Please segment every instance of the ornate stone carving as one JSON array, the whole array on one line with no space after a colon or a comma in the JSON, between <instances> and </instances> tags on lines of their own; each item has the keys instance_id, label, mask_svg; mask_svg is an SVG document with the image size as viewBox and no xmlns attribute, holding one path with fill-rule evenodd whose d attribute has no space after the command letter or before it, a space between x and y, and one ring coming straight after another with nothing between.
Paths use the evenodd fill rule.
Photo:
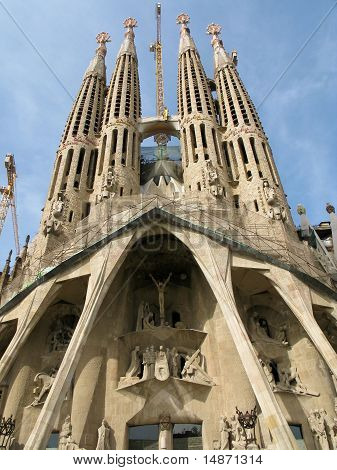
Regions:
<instances>
[{"instance_id":1,"label":"ornate stone carving","mask_svg":"<svg viewBox=\"0 0 337 470\"><path fill-rule=\"evenodd\" d=\"M105 32L101 32L96 36L96 40L98 44L104 44L108 42L111 42L111 38L109 34L110 33Z\"/></svg>"},{"instance_id":2,"label":"ornate stone carving","mask_svg":"<svg viewBox=\"0 0 337 470\"><path fill-rule=\"evenodd\" d=\"M159 429L159 433L158 446L159 450L172 450L173 448L173 435L172 437L173 426L171 422L171 419L169 415L164 415L160 417Z\"/></svg>"},{"instance_id":3,"label":"ornate stone carving","mask_svg":"<svg viewBox=\"0 0 337 470\"><path fill-rule=\"evenodd\" d=\"M57 200L53 202L52 208L52 212L53 216L57 219L59 219L62 217L62 213L64 208L64 203L60 195Z\"/></svg>"},{"instance_id":4,"label":"ornate stone carving","mask_svg":"<svg viewBox=\"0 0 337 470\"><path fill-rule=\"evenodd\" d=\"M34 379L36 386L33 391L35 397L33 401L30 406L34 407L40 405L42 405L45 401L46 397L50 390L55 379L57 373L57 369L53 368L49 373L45 372L41 372L37 374Z\"/></svg>"},{"instance_id":5,"label":"ornate stone carving","mask_svg":"<svg viewBox=\"0 0 337 470\"><path fill-rule=\"evenodd\" d=\"M250 412L246 411L245 413L241 412L237 407L236 409L237 419L243 431L243 436L245 444L245 448L250 450L259 449L259 446L257 445L255 429L257 421L257 410L256 405Z\"/></svg>"},{"instance_id":6,"label":"ornate stone carving","mask_svg":"<svg viewBox=\"0 0 337 470\"><path fill-rule=\"evenodd\" d=\"M72 433L72 429L71 418L69 414L65 419L61 429L58 448L60 450L78 450L80 449L77 443L73 440Z\"/></svg>"},{"instance_id":7,"label":"ornate stone carving","mask_svg":"<svg viewBox=\"0 0 337 470\"><path fill-rule=\"evenodd\" d=\"M96 450L105 450L112 449L111 440L111 429L109 425L107 423L105 419L103 419L101 425L98 429L98 439L96 447Z\"/></svg>"},{"instance_id":8,"label":"ornate stone carving","mask_svg":"<svg viewBox=\"0 0 337 470\"><path fill-rule=\"evenodd\" d=\"M203 363L204 361L199 349L190 355L180 352L174 347L171 349L161 346L157 352L153 345L141 352L138 346L131 352L131 358L130 365L125 375L120 380L119 386L123 388L129 386L155 378L160 381L164 381L172 377L203 385L214 385L212 380L205 371ZM185 360L185 365L181 371L181 360Z\"/></svg>"},{"instance_id":9,"label":"ornate stone carving","mask_svg":"<svg viewBox=\"0 0 337 470\"><path fill-rule=\"evenodd\" d=\"M197 350L192 356L186 355L186 362L183 369L181 373L182 378L188 381L193 382L204 384L213 385L213 380L208 375L205 371L201 365L201 359L200 350Z\"/></svg>"},{"instance_id":10,"label":"ornate stone carving","mask_svg":"<svg viewBox=\"0 0 337 470\"><path fill-rule=\"evenodd\" d=\"M248 329L252 342L259 341L270 343L281 346L287 346L288 344L286 333L286 326L287 325L283 324L278 327L278 331L271 332L268 323L264 317L260 316L258 312L253 312L253 314L249 316L248 323Z\"/></svg>"},{"instance_id":11,"label":"ornate stone carving","mask_svg":"<svg viewBox=\"0 0 337 470\"><path fill-rule=\"evenodd\" d=\"M311 410L308 419L309 425L312 432L316 448L316 449L321 450L329 450L329 446L328 439L325 427L325 417L326 413L325 410L321 410L315 409L317 410Z\"/></svg>"},{"instance_id":12,"label":"ornate stone carving","mask_svg":"<svg viewBox=\"0 0 337 470\"><path fill-rule=\"evenodd\" d=\"M268 184L270 183L266 180L264 180L263 183L263 190L265 197L266 200L269 205L273 205L273 204L275 201L275 189Z\"/></svg>"},{"instance_id":13,"label":"ornate stone carving","mask_svg":"<svg viewBox=\"0 0 337 470\"><path fill-rule=\"evenodd\" d=\"M186 25L190 22L190 18L188 14L184 13L181 14L177 16L176 22L177 24Z\"/></svg>"},{"instance_id":14,"label":"ornate stone carving","mask_svg":"<svg viewBox=\"0 0 337 470\"><path fill-rule=\"evenodd\" d=\"M223 196L223 187L219 184L219 180L217 170L211 161L207 161L206 165L207 179L208 184L210 188L210 193L214 196L216 197Z\"/></svg>"},{"instance_id":15,"label":"ornate stone carving","mask_svg":"<svg viewBox=\"0 0 337 470\"><path fill-rule=\"evenodd\" d=\"M74 326L73 316L66 315L61 317L58 317L51 327L51 331L48 338L49 350L50 352L59 351L65 351L67 348L70 342L74 332L76 324Z\"/></svg>"},{"instance_id":16,"label":"ornate stone carving","mask_svg":"<svg viewBox=\"0 0 337 470\"><path fill-rule=\"evenodd\" d=\"M128 378L135 377L139 376L141 369L141 363L140 350L139 346L135 346L137 347L132 351L131 356L131 363L128 370L127 371L125 377Z\"/></svg>"},{"instance_id":17,"label":"ornate stone carving","mask_svg":"<svg viewBox=\"0 0 337 470\"><path fill-rule=\"evenodd\" d=\"M219 432L220 430L220 444L219 449L222 450L226 450L230 449L230 445L231 437L232 427L229 422L225 416L221 416L220 421Z\"/></svg>"},{"instance_id":18,"label":"ornate stone carving","mask_svg":"<svg viewBox=\"0 0 337 470\"><path fill-rule=\"evenodd\" d=\"M329 214L334 213L335 213L335 208L331 203L327 203L326 206L326 210Z\"/></svg>"},{"instance_id":19,"label":"ornate stone carving","mask_svg":"<svg viewBox=\"0 0 337 470\"><path fill-rule=\"evenodd\" d=\"M169 368L167 355L165 351L164 350L163 346L159 346L161 347L157 353L155 365L155 378L160 381L164 381L168 379L170 376L170 372Z\"/></svg>"}]
</instances>

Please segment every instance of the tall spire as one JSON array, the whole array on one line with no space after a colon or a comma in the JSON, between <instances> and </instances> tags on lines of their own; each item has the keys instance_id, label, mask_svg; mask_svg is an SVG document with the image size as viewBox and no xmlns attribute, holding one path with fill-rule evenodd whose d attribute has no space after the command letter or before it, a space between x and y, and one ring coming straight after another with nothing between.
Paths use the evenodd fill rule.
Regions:
<instances>
[{"instance_id":1,"label":"tall spire","mask_svg":"<svg viewBox=\"0 0 337 470\"><path fill-rule=\"evenodd\" d=\"M137 56L136 49L134 41L135 36L134 32L134 28L137 27L137 20L133 18L129 17L123 23L125 29L126 27L125 37L124 35L124 40L120 48L117 58L125 54L131 54L137 61Z\"/></svg>"},{"instance_id":2,"label":"tall spire","mask_svg":"<svg viewBox=\"0 0 337 470\"><path fill-rule=\"evenodd\" d=\"M134 40L135 36L134 29L137 25L137 21L133 18L127 18L123 24L126 29L125 36L119 51L107 95L99 151L100 156L98 168L98 174L101 179L101 184L96 186L94 194L97 202L104 198L112 196L125 196L139 193L140 184L139 179L140 143L138 128L138 120L141 116L141 104L137 58Z\"/></svg>"},{"instance_id":3,"label":"tall spire","mask_svg":"<svg viewBox=\"0 0 337 470\"><path fill-rule=\"evenodd\" d=\"M97 35L96 40L98 44L95 55L84 74L81 86L68 118L56 158L53 175L49 191L48 199L45 206L41 226L41 230L48 240L47 244L54 243L49 235L57 236L60 240L69 227L74 227L78 222L89 214L98 156L98 140L101 129L104 106L104 101L106 86L106 76L105 57L107 52L106 43L110 41L109 33L103 32Z\"/></svg>"},{"instance_id":4,"label":"tall spire","mask_svg":"<svg viewBox=\"0 0 337 470\"><path fill-rule=\"evenodd\" d=\"M214 60L215 70L218 70L222 68L227 65L236 65L237 60L235 56L231 56L225 51L222 40L219 37L222 28L219 24L211 23L207 29L207 34L212 35L212 39L211 43L214 49Z\"/></svg>"},{"instance_id":5,"label":"tall spire","mask_svg":"<svg viewBox=\"0 0 337 470\"><path fill-rule=\"evenodd\" d=\"M229 175L233 183L233 193L236 205L244 205L247 209L277 220L289 221L292 226L291 216L287 202L273 158L271 149L254 105L237 71L237 55L235 50L230 56L225 50L220 36L221 26L212 22L207 29L207 33L212 36L211 43L214 50L215 81L219 107L219 115L222 128L222 144Z\"/></svg>"},{"instance_id":6,"label":"tall spire","mask_svg":"<svg viewBox=\"0 0 337 470\"><path fill-rule=\"evenodd\" d=\"M190 17L184 13L177 17L177 24L181 24L178 70L178 108L181 126L181 137L182 157L184 168L184 178L185 192L206 191L217 197L221 198L226 195L227 173L224 169L224 161L221 146L216 113L210 86L194 42L190 35L188 25Z\"/></svg>"},{"instance_id":7,"label":"tall spire","mask_svg":"<svg viewBox=\"0 0 337 470\"><path fill-rule=\"evenodd\" d=\"M190 30L187 25L189 24L190 20L189 14L183 13L177 17L176 23L181 25L180 35L179 54L180 55L190 49L196 50L196 47L193 39L190 34Z\"/></svg>"},{"instance_id":8,"label":"tall spire","mask_svg":"<svg viewBox=\"0 0 337 470\"><path fill-rule=\"evenodd\" d=\"M96 51L95 56L90 63L84 75L84 79L90 75L97 74L101 78L105 80L106 74L105 57L107 53L106 43L111 41L110 35L105 32L101 32L96 36L96 40L99 45Z\"/></svg>"}]
</instances>

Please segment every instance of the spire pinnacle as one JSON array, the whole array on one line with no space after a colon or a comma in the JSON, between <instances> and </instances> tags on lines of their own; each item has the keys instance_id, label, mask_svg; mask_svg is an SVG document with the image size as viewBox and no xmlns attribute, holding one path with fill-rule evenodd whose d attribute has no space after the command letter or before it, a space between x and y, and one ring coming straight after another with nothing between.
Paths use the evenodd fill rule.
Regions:
<instances>
[{"instance_id":1,"label":"spire pinnacle","mask_svg":"<svg viewBox=\"0 0 337 470\"><path fill-rule=\"evenodd\" d=\"M107 52L106 43L111 41L109 34L105 32L101 32L96 36L96 40L99 45L96 51L95 57L91 61L85 73L84 78L92 74L96 74L102 78L105 78L106 71L105 62L105 57Z\"/></svg>"},{"instance_id":2,"label":"spire pinnacle","mask_svg":"<svg viewBox=\"0 0 337 470\"><path fill-rule=\"evenodd\" d=\"M214 49L214 59L215 69L219 70L223 68L227 65L236 65L237 61L237 54L233 52L231 57L225 50L223 45L223 41L219 37L221 33L222 27L218 24L212 23L208 25L206 32L207 34L212 36L211 43Z\"/></svg>"},{"instance_id":3,"label":"spire pinnacle","mask_svg":"<svg viewBox=\"0 0 337 470\"><path fill-rule=\"evenodd\" d=\"M190 21L190 17L187 13L182 13L178 17L177 16L176 23L181 25L180 37L179 54L180 55L187 51L188 49L192 49L196 50L196 47L194 42L191 36L190 35L190 31L187 25Z\"/></svg>"},{"instance_id":4,"label":"spire pinnacle","mask_svg":"<svg viewBox=\"0 0 337 470\"><path fill-rule=\"evenodd\" d=\"M137 27L137 20L131 17L128 18L123 21L123 25L126 30L124 39L117 57L119 57L124 54L129 54L135 57L136 58L137 56L134 41L135 36L134 32L134 28Z\"/></svg>"}]
</instances>

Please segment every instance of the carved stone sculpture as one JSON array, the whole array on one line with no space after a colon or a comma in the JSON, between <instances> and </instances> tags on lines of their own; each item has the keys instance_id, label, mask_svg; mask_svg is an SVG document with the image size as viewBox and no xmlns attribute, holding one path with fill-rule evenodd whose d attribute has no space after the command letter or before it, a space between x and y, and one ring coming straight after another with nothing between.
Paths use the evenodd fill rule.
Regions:
<instances>
[{"instance_id":1,"label":"carved stone sculpture","mask_svg":"<svg viewBox=\"0 0 337 470\"><path fill-rule=\"evenodd\" d=\"M200 354L200 350L197 350L192 356L186 355L186 361L183 369L181 373L182 378L191 382L195 382L210 385L214 385L212 380L201 366L200 364L201 360Z\"/></svg>"},{"instance_id":2,"label":"carved stone sculpture","mask_svg":"<svg viewBox=\"0 0 337 470\"><path fill-rule=\"evenodd\" d=\"M160 418L159 430L158 449L161 450L172 450L173 448L173 434L172 436L173 427L170 416L169 415L165 415Z\"/></svg>"},{"instance_id":3,"label":"carved stone sculpture","mask_svg":"<svg viewBox=\"0 0 337 470\"><path fill-rule=\"evenodd\" d=\"M263 190L266 200L269 205L272 205L275 201L275 189L271 187L270 186L268 181L266 179L263 183Z\"/></svg>"},{"instance_id":4,"label":"carved stone sculpture","mask_svg":"<svg viewBox=\"0 0 337 470\"><path fill-rule=\"evenodd\" d=\"M307 388L303 384L300 378L296 367L294 366L287 367L287 368L280 366L279 372L280 380L279 388L283 387L286 389L292 390L299 394L303 394L307 392Z\"/></svg>"},{"instance_id":5,"label":"carved stone sculpture","mask_svg":"<svg viewBox=\"0 0 337 470\"><path fill-rule=\"evenodd\" d=\"M50 352L57 351L65 351L70 342L74 332L74 327L70 326L67 322L67 316L56 319L56 323L53 324L51 328L51 332L48 339Z\"/></svg>"},{"instance_id":6,"label":"carved stone sculpture","mask_svg":"<svg viewBox=\"0 0 337 470\"><path fill-rule=\"evenodd\" d=\"M166 353L164 350L163 346L160 346L159 352L157 354L155 365L155 378L158 380L163 381L167 380L170 376L170 374L168 362Z\"/></svg>"},{"instance_id":7,"label":"carved stone sculpture","mask_svg":"<svg viewBox=\"0 0 337 470\"><path fill-rule=\"evenodd\" d=\"M71 418L69 414L65 419L65 420L62 426L59 438L58 450L67 450L68 437L72 435L72 429Z\"/></svg>"},{"instance_id":8,"label":"carved stone sculpture","mask_svg":"<svg viewBox=\"0 0 337 470\"><path fill-rule=\"evenodd\" d=\"M97 443L96 450L107 450L112 448L111 443L111 429L105 420L104 418L101 425L98 429L98 439Z\"/></svg>"},{"instance_id":9,"label":"carved stone sculpture","mask_svg":"<svg viewBox=\"0 0 337 470\"><path fill-rule=\"evenodd\" d=\"M57 219L61 218L64 207L64 203L60 195L56 201L54 201L52 208L52 212L53 216Z\"/></svg>"},{"instance_id":10,"label":"carved stone sculpture","mask_svg":"<svg viewBox=\"0 0 337 470\"><path fill-rule=\"evenodd\" d=\"M281 346L287 346L288 344L286 333L286 326L283 324L280 328L276 338L273 338L269 330L268 324L264 318L260 316L256 311L253 314L249 316L248 323L248 329L252 342L259 341L270 343Z\"/></svg>"},{"instance_id":11,"label":"carved stone sculpture","mask_svg":"<svg viewBox=\"0 0 337 470\"><path fill-rule=\"evenodd\" d=\"M53 368L49 373L43 372L38 373L35 377L34 382L36 386L33 391L35 398L33 402L32 402L30 406L37 406L43 404L48 393L55 379L57 373L57 369Z\"/></svg>"},{"instance_id":12,"label":"carved stone sculpture","mask_svg":"<svg viewBox=\"0 0 337 470\"><path fill-rule=\"evenodd\" d=\"M164 303L165 289L171 278L172 274L171 272L164 282L160 281L158 281L154 278L152 274L149 274L151 278L158 290L159 300L159 304L160 316L161 324L162 326L165 322L165 310Z\"/></svg>"},{"instance_id":13,"label":"carved stone sculpture","mask_svg":"<svg viewBox=\"0 0 337 470\"><path fill-rule=\"evenodd\" d=\"M317 410L311 410L308 419L309 425L312 432L316 448L316 449L321 450L328 450L329 448L328 439L325 427L325 417L321 410L315 409Z\"/></svg>"},{"instance_id":14,"label":"carved stone sculpture","mask_svg":"<svg viewBox=\"0 0 337 470\"><path fill-rule=\"evenodd\" d=\"M260 358L259 361L263 369L269 383L269 384L273 390L276 389L276 385L274 377L272 373L272 369L268 361L266 361Z\"/></svg>"},{"instance_id":15,"label":"carved stone sculpture","mask_svg":"<svg viewBox=\"0 0 337 470\"><path fill-rule=\"evenodd\" d=\"M140 350L139 346L136 346L134 350L132 351L131 356L131 363L126 373L126 378L135 377L136 377L140 374L141 368L141 363Z\"/></svg>"},{"instance_id":16,"label":"carved stone sculpture","mask_svg":"<svg viewBox=\"0 0 337 470\"><path fill-rule=\"evenodd\" d=\"M230 449L230 443L231 437L232 427L225 416L221 416L220 421L220 445L219 449L222 450L226 450Z\"/></svg>"},{"instance_id":17,"label":"carved stone sculpture","mask_svg":"<svg viewBox=\"0 0 337 470\"><path fill-rule=\"evenodd\" d=\"M238 419L237 415L235 415L231 418L232 436L232 441L231 443L232 449L237 450L241 450L245 449L245 445L244 432L242 427Z\"/></svg>"}]
</instances>

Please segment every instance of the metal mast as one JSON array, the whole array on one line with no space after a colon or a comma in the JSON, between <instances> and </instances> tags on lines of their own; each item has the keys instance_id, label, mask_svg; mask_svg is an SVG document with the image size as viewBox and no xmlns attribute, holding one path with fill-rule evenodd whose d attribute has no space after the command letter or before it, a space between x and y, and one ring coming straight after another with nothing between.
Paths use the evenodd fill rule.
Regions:
<instances>
[{"instance_id":1,"label":"metal mast","mask_svg":"<svg viewBox=\"0 0 337 470\"><path fill-rule=\"evenodd\" d=\"M17 175L16 170L14 156L11 154L7 154L5 158L5 165L7 172L7 176L8 186L0 186L0 193L2 196L0 202L0 236L2 231L5 221L9 206L11 208L13 228L16 250L18 256L20 249L19 242L18 229L16 209L15 194L15 184Z\"/></svg>"},{"instance_id":2,"label":"metal mast","mask_svg":"<svg viewBox=\"0 0 337 470\"><path fill-rule=\"evenodd\" d=\"M161 4L156 2L155 11L157 33L156 42L150 46L150 51L154 52L155 56L156 70L156 110L157 116L166 119L168 118L168 111L164 103L164 86L163 71L162 54L161 31ZM156 142L157 142L158 146L165 146L169 140L169 137L165 134L159 134L154 137Z\"/></svg>"}]
</instances>

